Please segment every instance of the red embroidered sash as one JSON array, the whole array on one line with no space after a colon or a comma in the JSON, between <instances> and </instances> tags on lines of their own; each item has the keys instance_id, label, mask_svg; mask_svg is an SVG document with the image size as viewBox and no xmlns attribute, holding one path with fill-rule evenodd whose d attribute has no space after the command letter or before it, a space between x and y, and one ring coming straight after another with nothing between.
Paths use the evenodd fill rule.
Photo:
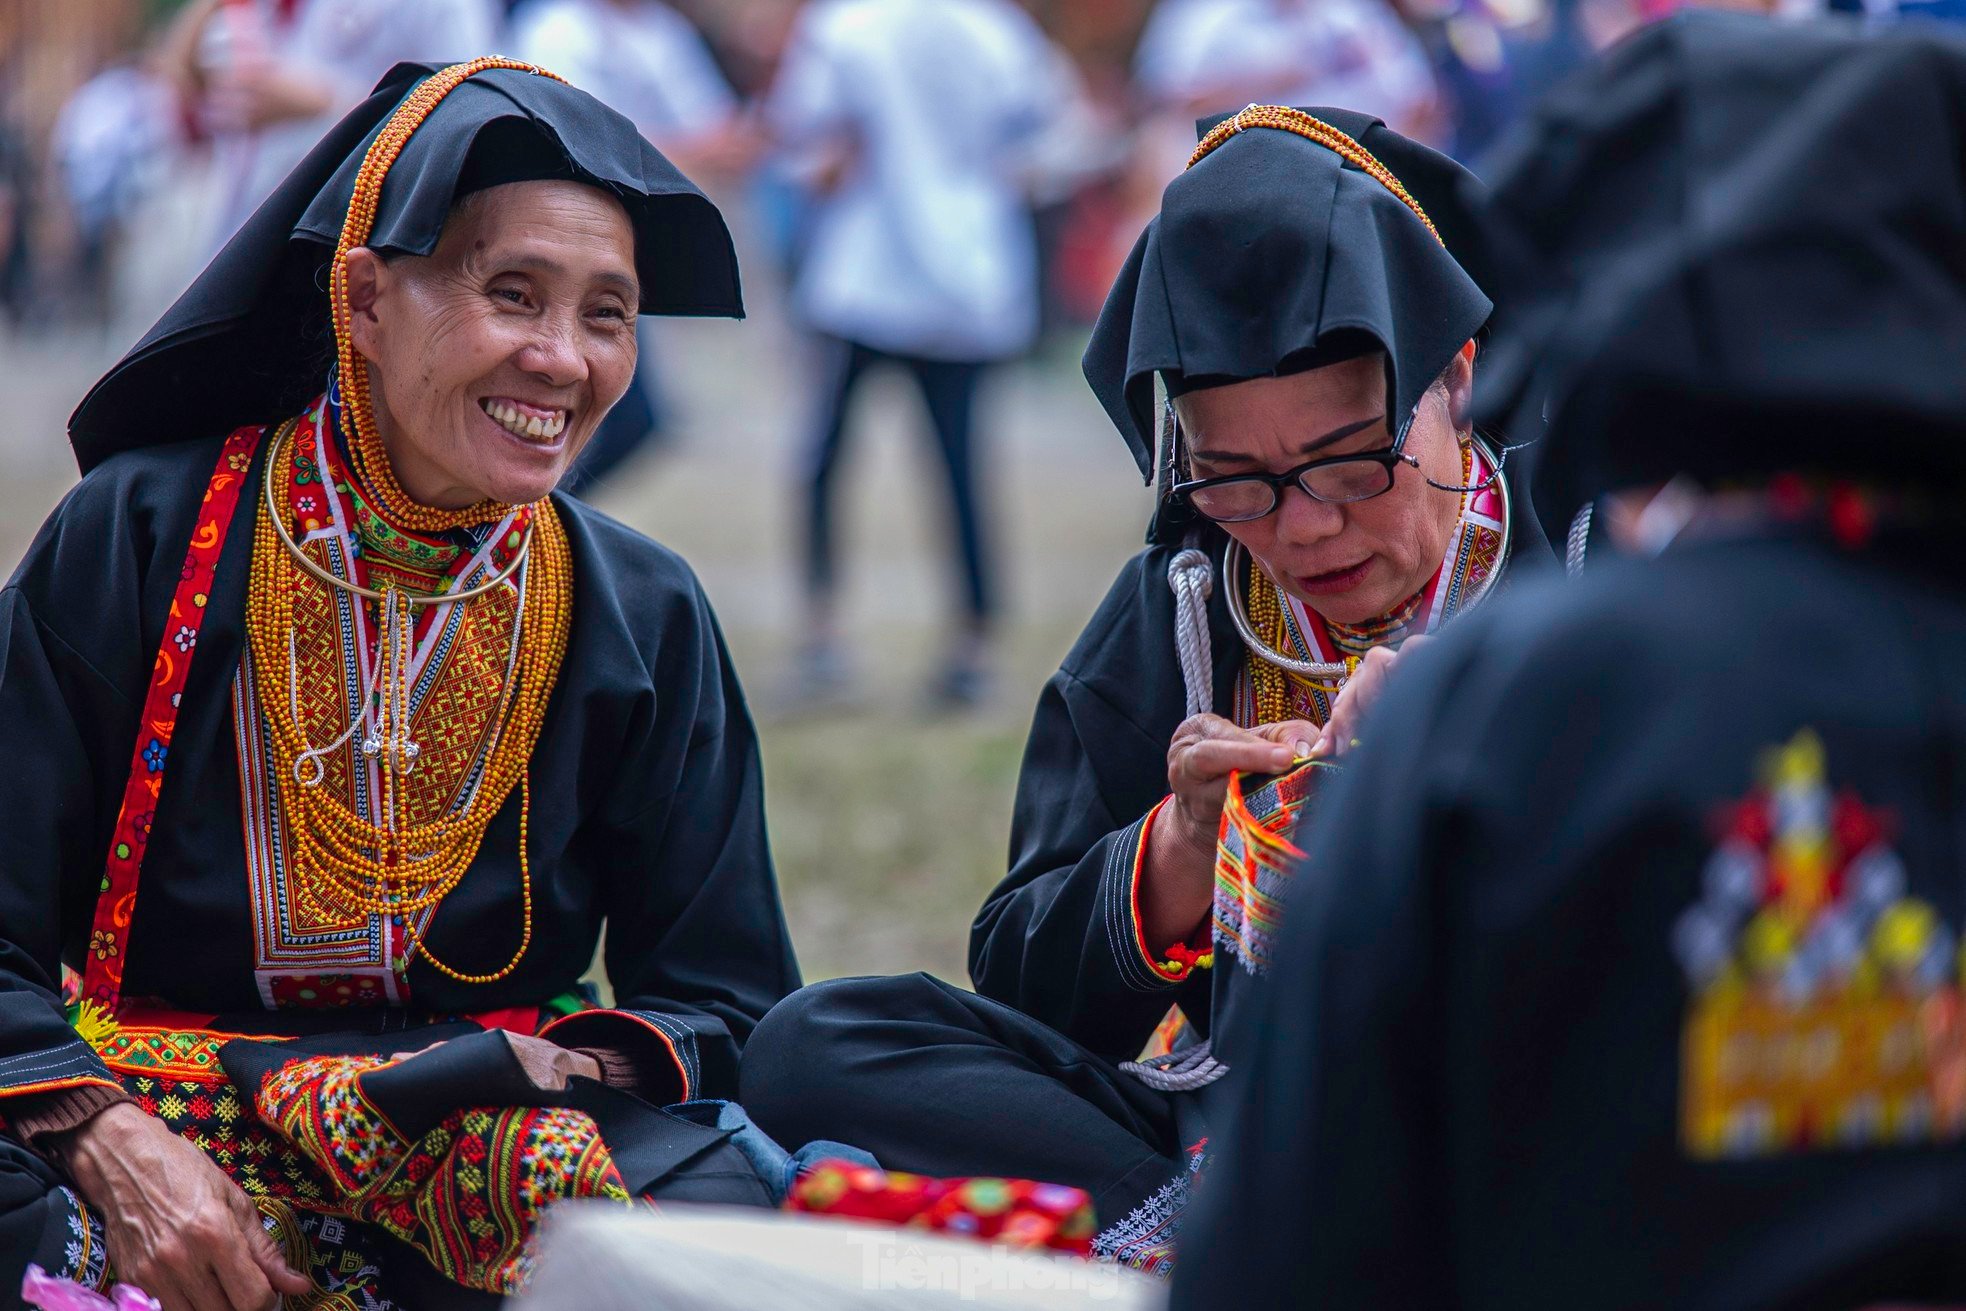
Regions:
<instances>
[{"instance_id":1,"label":"red embroidered sash","mask_svg":"<svg viewBox=\"0 0 1966 1311\"><path fill-rule=\"evenodd\" d=\"M161 793L181 698L188 678L216 570L255 451L265 427L240 427L225 440L201 504L153 668L94 916L83 976L83 998L113 1013L119 1002L139 879L151 825Z\"/></svg>"}]
</instances>

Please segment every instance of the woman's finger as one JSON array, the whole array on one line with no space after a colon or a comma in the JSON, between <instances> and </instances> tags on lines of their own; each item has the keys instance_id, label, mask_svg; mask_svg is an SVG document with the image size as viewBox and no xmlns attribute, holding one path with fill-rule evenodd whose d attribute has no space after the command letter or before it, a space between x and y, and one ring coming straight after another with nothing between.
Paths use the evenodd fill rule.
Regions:
<instances>
[{"instance_id":1,"label":"woman's finger","mask_svg":"<svg viewBox=\"0 0 1966 1311\"><path fill-rule=\"evenodd\" d=\"M233 1311L265 1311L277 1301L275 1292L248 1245L245 1234L241 1234L238 1241L221 1244L210 1256L210 1271L225 1300L214 1305Z\"/></svg>"},{"instance_id":2,"label":"woman's finger","mask_svg":"<svg viewBox=\"0 0 1966 1311\"><path fill-rule=\"evenodd\" d=\"M281 1244L266 1227L261 1213L243 1191L235 1188L233 1209L240 1214L245 1233L248 1254L276 1292L288 1295L299 1295L313 1291L313 1282L306 1274L296 1271L288 1265L285 1251Z\"/></svg>"},{"instance_id":3,"label":"woman's finger","mask_svg":"<svg viewBox=\"0 0 1966 1311\"><path fill-rule=\"evenodd\" d=\"M1288 768L1296 754L1295 745L1280 745L1264 739L1251 737L1233 740L1215 739L1197 743L1181 754L1178 768L1184 778L1198 784L1213 783L1224 779L1233 771L1272 773Z\"/></svg>"},{"instance_id":4,"label":"woman's finger","mask_svg":"<svg viewBox=\"0 0 1966 1311\"><path fill-rule=\"evenodd\" d=\"M178 1271L177 1285L180 1301L175 1304L159 1299L166 1311L179 1311L180 1307L188 1311L266 1311L266 1304L235 1306L224 1289L208 1258L200 1256L192 1267Z\"/></svg>"},{"instance_id":5,"label":"woman's finger","mask_svg":"<svg viewBox=\"0 0 1966 1311\"><path fill-rule=\"evenodd\" d=\"M1254 731L1266 740L1290 747L1297 757L1306 756L1319 739L1321 730L1315 725L1303 720L1289 720L1261 726Z\"/></svg>"}]
</instances>

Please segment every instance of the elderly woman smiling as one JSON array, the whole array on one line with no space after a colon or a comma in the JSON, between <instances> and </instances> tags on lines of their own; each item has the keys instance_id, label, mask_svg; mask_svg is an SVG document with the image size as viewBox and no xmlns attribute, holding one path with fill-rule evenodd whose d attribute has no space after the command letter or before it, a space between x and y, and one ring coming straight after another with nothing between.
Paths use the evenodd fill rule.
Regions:
<instances>
[{"instance_id":1,"label":"elderly woman smiling","mask_svg":"<svg viewBox=\"0 0 1966 1311\"><path fill-rule=\"evenodd\" d=\"M1493 588L1512 552L1542 548L1534 525L1513 512L1502 450L1474 435L1468 420L1478 334L1491 306L1442 235L1459 242L1470 178L1451 162L1356 113L1254 107L1209 131L1116 283L1085 358L1087 377L1161 494L1147 549L1129 563L1040 699L1020 779L1007 877L983 905L971 932L972 995L922 976L816 984L775 1009L746 1053L743 1089L762 1125L778 1134L822 1133L867 1147L896 1170L1020 1175L1088 1188L1102 1224L1097 1250L1148 1268L1165 1268L1207 1125L1205 1095L1228 1056L1207 1042L1268 963L1276 881L1217 876L1217 835L1232 772L1277 774L1305 757L1344 757L1399 654ZM1183 1049L1140 1064L1143 1047Z\"/></svg>"},{"instance_id":2,"label":"elderly woman smiling","mask_svg":"<svg viewBox=\"0 0 1966 1311\"><path fill-rule=\"evenodd\" d=\"M766 849L755 738L707 601L679 558L553 490L634 372L636 313L739 314L732 247L716 209L611 110L533 68L482 60L443 71L401 66L314 151L149 336L89 394L70 426L85 479L48 521L7 590L0 621L0 849L0 1285L32 1261L90 1283L128 1278L177 1308L261 1308L277 1295L339 1296L337 1304L467 1305L515 1286L532 1218L556 1198L648 1194L767 1204L778 1181L729 1144L737 1111L650 1108L733 1096L739 1044L797 978ZM602 1009L580 982L606 920L615 1007Z\"/></svg>"}]
</instances>

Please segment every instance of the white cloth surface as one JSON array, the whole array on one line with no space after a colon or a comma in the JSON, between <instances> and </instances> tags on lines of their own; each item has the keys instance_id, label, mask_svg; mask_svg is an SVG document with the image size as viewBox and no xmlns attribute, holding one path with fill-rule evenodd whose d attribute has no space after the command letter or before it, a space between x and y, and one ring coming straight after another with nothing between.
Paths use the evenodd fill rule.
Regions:
<instances>
[{"instance_id":1,"label":"white cloth surface","mask_svg":"<svg viewBox=\"0 0 1966 1311\"><path fill-rule=\"evenodd\" d=\"M803 321L820 331L894 353L939 359L979 361L1010 356L1029 347L1038 326L1037 254L1023 175L1047 129L1065 118L1079 90L1071 65L1024 11L1006 0L817 0L800 15L767 110L774 130L793 150L846 150L851 159L836 189L816 201L810 240L794 291L794 305Z\"/></svg>"},{"instance_id":2,"label":"white cloth surface","mask_svg":"<svg viewBox=\"0 0 1966 1311\"><path fill-rule=\"evenodd\" d=\"M603 1204L575 1202L554 1208L542 1231L537 1267L514 1311L646 1311L756 1311L760 1308L797 1308L801 1311L897 1311L901 1308L1048 1311L1112 1308L1116 1311L1160 1311L1166 1304L1166 1284L1133 1271L1055 1253L1020 1251L914 1229L745 1209L666 1204L660 1211L630 1211Z\"/></svg>"}]
</instances>

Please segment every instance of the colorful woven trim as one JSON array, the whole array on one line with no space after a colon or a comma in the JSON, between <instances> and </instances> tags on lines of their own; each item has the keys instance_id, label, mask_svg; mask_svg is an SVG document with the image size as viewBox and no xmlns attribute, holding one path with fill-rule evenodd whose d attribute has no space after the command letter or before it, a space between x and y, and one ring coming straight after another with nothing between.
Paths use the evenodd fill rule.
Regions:
<instances>
[{"instance_id":1,"label":"colorful woven trim","mask_svg":"<svg viewBox=\"0 0 1966 1311\"><path fill-rule=\"evenodd\" d=\"M1158 1276L1172 1275L1177 1243L1194 1183L1205 1165L1207 1138L1186 1149L1186 1160L1167 1182L1122 1219L1097 1232L1092 1245L1092 1255Z\"/></svg>"},{"instance_id":2,"label":"colorful woven trim","mask_svg":"<svg viewBox=\"0 0 1966 1311\"><path fill-rule=\"evenodd\" d=\"M243 427L225 439L199 510L154 665L92 924L84 970L83 993L90 1001L113 1012L120 996L129 947L131 923L147 841L164 781L169 749L216 570L263 427Z\"/></svg>"},{"instance_id":3,"label":"colorful woven trim","mask_svg":"<svg viewBox=\"0 0 1966 1311\"><path fill-rule=\"evenodd\" d=\"M1272 957L1284 892L1304 854L1294 842L1298 818L1323 773L1332 767L1312 761L1245 792L1248 782L1241 773L1231 774L1222 813L1215 870L1213 940L1218 951L1226 951L1254 975L1267 972Z\"/></svg>"},{"instance_id":4,"label":"colorful woven trim","mask_svg":"<svg viewBox=\"0 0 1966 1311\"><path fill-rule=\"evenodd\" d=\"M1140 962L1161 979L1173 984L1184 981L1195 969L1210 969L1214 962L1212 946L1208 940L1208 931L1205 923L1192 942L1173 944L1162 953L1155 953L1148 947L1139 907L1140 882L1144 871L1147 850L1157 816L1174 800L1171 795L1157 804L1142 823L1133 855L1129 896L1131 934Z\"/></svg>"},{"instance_id":5,"label":"colorful woven trim","mask_svg":"<svg viewBox=\"0 0 1966 1311\"><path fill-rule=\"evenodd\" d=\"M1084 1256L1091 1255L1095 1221L1090 1196L1080 1188L1015 1179L991 1178L937 1178L881 1170L837 1159L818 1162L795 1182L783 1208L787 1211L876 1222L958 1235L1019 1248L1048 1249Z\"/></svg>"},{"instance_id":6,"label":"colorful woven trim","mask_svg":"<svg viewBox=\"0 0 1966 1311\"><path fill-rule=\"evenodd\" d=\"M408 934L424 932L433 911L420 911L405 925L393 917L343 910L293 882L285 859L287 808L295 783L269 766L272 750L250 651L244 649L234 689L234 732L240 759L241 810L254 921L255 976L263 1005L274 1010L398 1006L411 1003L405 969ZM296 541L317 566L360 586L399 586L425 592L470 586L506 567L523 541L534 508L517 506L495 524L423 534L397 528L375 515L370 496L346 457L345 413L333 379L298 419L281 468L266 473L281 488ZM410 722L425 752L416 771L402 779L400 802L409 825L435 820L468 793L483 766L519 617L519 591L502 587L472 606L429 605L412 612ZM295 705L311 741L333 742L359 714L380 638L375 609L328 588L308 588L294 599ZM382 767L351 740L323 758L321 786L339 794L356 813L369 814L380 804Z\"/></svg>"},{"instance_id":7,"label":"colorful woven trim","mask_svg":"<svg viewBox=\"0 0 1966 1311\"><path fill-rule=\"evenodd\" d=\"M520 1289L530 1268L529 1240L544 1209L560 1201L578 1199L631 1200L593 1118L581 1111L565 1108L470 1108L454 1112L414 1140L403 1133L366 1097L362 1076L396 1063L381 1057L326 1057L293 1060L267 1076L255 1097L258 1114L328 1177L333 1209L381 1228L422 1252L439 1272L462 1286L505 1295Z\"/></svg>"}]
</instances>

